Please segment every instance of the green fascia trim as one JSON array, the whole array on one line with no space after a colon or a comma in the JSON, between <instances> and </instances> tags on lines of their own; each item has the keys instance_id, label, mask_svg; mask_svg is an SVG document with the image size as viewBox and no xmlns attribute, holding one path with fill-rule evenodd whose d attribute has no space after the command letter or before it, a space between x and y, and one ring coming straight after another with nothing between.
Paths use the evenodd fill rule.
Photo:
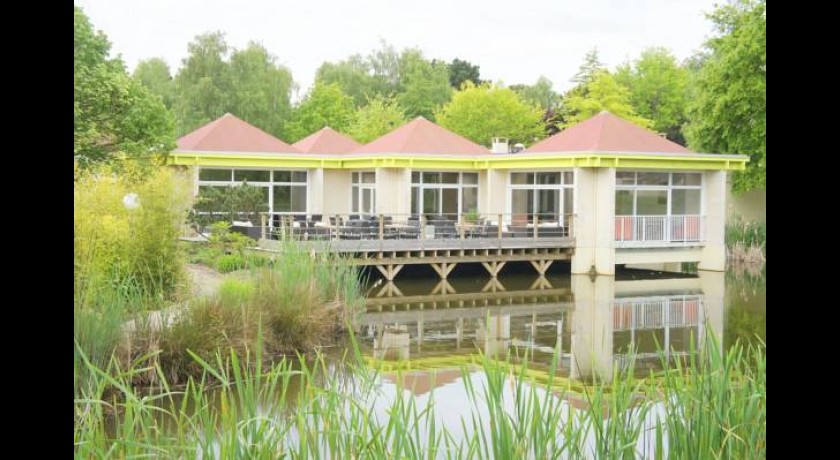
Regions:
<instances>
[{"instance_id":1,"label":"green fascia trim","mask_svg":"<svg viewBox=\"0 0 840 460\"><path fill-rule=\"evenodd\" d=\"M168 156L170 164L225 167L308 168L345 169L396 168L452 170L523 170L589 167L611 167L623 169L711 170L744 171L748 157L739 157L714 155L683 157L677 156L586 154L542 154L538 156L521 155L487 156L465 158L424 156L372 156L341 158L313 155L283 157L243 154L205 154L199 153L173 153Z\"/></svg>"}]
</instances>

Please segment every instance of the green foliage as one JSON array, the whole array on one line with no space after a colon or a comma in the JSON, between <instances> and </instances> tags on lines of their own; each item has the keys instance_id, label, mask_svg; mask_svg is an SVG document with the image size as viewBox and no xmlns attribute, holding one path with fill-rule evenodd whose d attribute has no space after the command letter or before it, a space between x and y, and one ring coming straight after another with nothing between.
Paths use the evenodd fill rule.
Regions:
<instances>
[{"instance_id":1,"label":"green foliage","mask_svg":"<svg viewBox=\"0 0 840 460\"><path fill-rule=\"evenodd\" d=\"M628 89L616 81L612 75L604 70L594 76L591 81L583 86L577 91L572 91L564 98L563 115L563 126L568 127L590 118L603 111L607 111L617 116L646 128L652 125L652 121L638 115L630 102L630 93Z\"/></svg>"},{"instance_id":2,"label":"green foliage","mask_svg":"<svg viewBox=\"0 0 840 460\"><path fill-rule=\"evenodd\" d=\"M312 258L306 249L289 243L283 249L283 253L270 268L254 269L243 279L223 281L216 296L200 300L182 314L177 323L163 332L161 340L161 366L170 379L179 380L186 376L200 376L199 368L186 350L210 361L217 352L230 350L267 352L266 357L277 353L307 350L329 339L336 331L340 330L362 304L357 270L335 255ZM230 264L230 271L242 268L245 264L240 254L219 257L218 263ZM260 330L264 336L262 341L258 341Z\"/></svg>"},{"instance_id":3,"label":"green foliage","mask_svg":"<svg viewBox=\"0 0 840 460\"><path fill-rule=\"evenodd\" d=\"M597 48L594 48L587 52L584 58L584 62L580 66L578 71L571 80L579 86L584 87L594 80L600 73L601 73L607 70L599 58Z\"/></svg>"},{"instance_id":4,"label":"green foliage","mask_svg":"<svg viewBox=\"0 0 840 460\"><path fill-rule=\"evenodd\" d=\"M229 224L237 220L249 221L254 225L261 225L261 219L260 214L268 212L268 205L263 187L251 186L245 181L241 185L229 187L206 187L201 189L189 217L191 223L200 227L204 227L217 222L223 221Z\"/></svg>"},{"instance_id":5,"label":"green foliage","mask_svg":"<svg viewBox=\"0 0 840 460\"><path fill-rule=\"evenodd\" d=\"M199 35L188 45L189 57L182 59L182 65L175 78L175 83L177 96L174 107L178 122L179 133L183 135L221 116L228 111L233 94L232 90L230 68L226 60L229 52L229 48L222 32L213 32Z\"/></svg>"},{"instance_id":6,"label":"green foliage","mask_svg":"<svg viewBox=\"0 0 840 460\"><path fill-rule=\"evenodd\" d=\"M751 156L746 171L733 175L733 189L737 192L766 188L766 0L736 0L729 3L718 6L710 16L719 35L707 41L706 46L709 53L696 76L695 89L689 109L689 123L686 129L690 146L696 151L730 154L743 154Z\"/></svg>"},{"instance_id":7,"label":"green foliage","mask_svg":"<svg viewBox=\"0 0 840 460\"><path fill-rule=\"evenodd\" d=\"M283 126L291 114L290 98L293 85L292 75L289 69L276 63L276 57L272 55L261 45L251 41L245 49L232 51L230 62L231 94L232 98L228 111L269 133L280 135L283 131Z\"/></svg>"},{"instance_id":8,"label":"green foliage","mask_svg":"<svg viewBox=\"0 0 840 460\"><path fill-rule=\"evenodd\" d=\"M744 220L741 216L737 216L728 220L725 227L725 240L728 251L731 257L747 259L750 252L757 250L761 252L761 255L766 256L766 222L748 221Z\"/></svg>"},{"instance_id":9,"label":"green foliage","mask_svg":"<svg viewBox=\"0 0 840 460\"><path fill-rule=\"evenodd\" d=\"M225 254L218 257L215 262L215 269L221 273L227 273L245 268L246 262L244 257L241 254L235 253L233 254Z\"/></svg>"},{"instance_id":10,"label":"green foliage","mask_svg":"<svg viewBox=\"0 0 840 460\"><path fill-rule=\"evenodd\" d=\"M400 77L400 90L397 96L400 106L404 108L406 116L411 119L421 116L434 121L434 113L441 106L450 100L453 91L449 82L449 70L444 62L430 62L425 59L420 51L416 49L407 49L402 54L399 61Z\"/></svg>"},{"instance_id":11,"label":"green foliage","mask_svg":"<svg viewBox=\"0 0 840 460\"><path fill-rule=\"evenodd\" d=\"M128 75L121 60L109 58L110 44L103 32L96 32L81 8L74 6L74 156L83 165L110 159L118 152L134 156L166 155L175 145L175 127L173 118L159 98L153 95L142 85Z\"/></svg>"},{"instance_id":12,"label":"green foliage","mask_svg":"<svg viewBox=\"0 0 840 460\"><path fill-rule=\"evenodd\" d=\"M149 308L161 301L172 297L182 282L182 258L177 242L189 203L189 185L165 168L138 175L129 170L117 175L111 167L99 167L87 172L82 172L74 184L74 304L79 308L101 308L103 298L112 303L115 296L121 299L121 303L132 303L132 308ZM139 195L140 207L132 210L126 209L122 200L129 192Z\"/></svg>"},{"instance_id":13,"label":"green foliage","mask_svg":"<svg viewBox=\"0 0 840 460\"><path fill-rule=\"evenodd\" d=\"M235 253L244 256L244 249L253 242L248 237L240 233L231 231L231 225L227 222L216 222L210 226L210 230L211 234L209 238L210 247L215 250L220 254L230 254Z\"/></svg>"},{"instance_id":14,"label":"green foliage","mask_svg":"<svg viewBox=\"0 0 840 460\"><path fill-rule=\"evenodd\" d=\"M344 93L352 99L356 107L363 107L371 99L396 97L408 118L422 116L433 120L435 110L450 99L452 91L450 84L450 67L444 62L427 60L419 49L406 48L399 54L396 49L383 41L379 49L373 51L366 56L356 54L343 61L334 63L326 62L316 72L316 82L338 85ZM330 125L336 129L340 127Z\"/></svg>"},{"instance_id":15,"label":"green foliage","mask_svg":"<svg viewBox=\"0 0 840 460\"><path fill-rule=\"evenodd\" d=\"M175 78L177 94L175 107L181 133L185 134L229 112L271 134L278 136L282 134L285 122L289 119L291 112L290 96L294 84L289 69L276 63L276 58L258 43L250 42L246 48L239 50L229 48L222 32L200 34L188 46L189 56L183 60L181 68Z\"/></svg>"},{"instance_id":16,"label":"green foliage","mask_svg":"<svg viewBox=\"0 0 840 460\"><path fill-rule=\"evenodd\" d=\"M643 51L638 59L633 62L622 65L616 70L615 79L630 90L630 102L640 116L653 120L652 128L658 132L665 133L669 140L685 145L685 138L682 132L682 127L686 122L688 95L689 71L678 64L676 59L667 48L652 47Z\"/></svg>"},{"instance_id":17,"label":"green foliage","mask_svg":"<svg viewBox=\"0 0 840 460\"><path fill-rule=\"evenodd\" d=\"M325 62L319 67L316 73L316 82L321 82L325 84L338 84L344 92L353 99L355 106L360 107L366 103L369 97L382 96L373 77L369 73L369 66L364 57L357 54L351 56L346 60L335 63Z\"/></svg>"},{"instance_id":18,"label":"green foliage","mask_svg":"<svg viewBox=\"0 0 840 460\"><path fill-rule=\"evenodd\" d=\"M467 61L455 58L448 65L450 84L455 90L459 90L464 82L469 81L476 85L484 83L480 77L480 68L478 65L474 65Z\"/></svg>"},{"instance_id":19,"label":"green foliage","mask_svg":"<svg viewBox=\"0 0 840 460\"><path fill-rule=\"evenodd\" d=\"M513 90L488 84L477 86L467 81L461 90L454 94L451 101L440 109L436 114L437 122L442 126L470 139L478 144L489 145L493 136L508 137L512 143L521 142L527 145L543 137L542 113L540 109L524 102Z\"/></svg>"},{"instance_id":20,"label":"green foliage","mask_svg":"<svg viewBox=\"0 0 840 460\"><path fill-rule=\"evenodd\" d=\"M353 121L355 110L352 98L343 93L341 87L336 83L326 84L316 80L313 88L299 106L295 108L290 119L285 128L285 137L291 142L295 142L327 126L337 131L346 132Z\"/></svg>"},{"instance_id":21,"label":"green foliage","mask_svg":"<svg viewBox=\"0 0 840 460\"><path fill-rule=\"evenodd\" d=\"M557 357L541 382L532 378L527 360L519 365L477 356L474 366L461 366L468 410L452 426L439 423L443 414L432 393L424 406L403 387L383 401L381 368L368 368L356 347L356 356L337 363L319 355L312 360L280 360L276 365L264 367L239 345L211 353L195 340L196 351L184 365L193 367L191 374L202 376L189 381L184 389L170 390L173 380L162 380L160 389L151 395L130 386L136 370L105 372L86 362L96 380L74 402L74 454L79 458L142 457L191 458L210 451L220 458L443 458L464 459L489 458L648 458L652 452L655 458L766 458L766 355L763 347L735 345L724 354L715 340L706 340L698 355L677 368L645 380L635 380L630 372L615 371L611 383L598 383L573 392L556 370ZM205 329L195 328L184 333L221 329L213 315L207 314ZM406 375L399 371L388 378L401 383ZM118 424L107 414L112 407L121 417ZM111 387L119 390L121 398L107 397ZM160 365L156 367L161 377L168 375ZM345 379L352 372L352 383Z\"/></svg>"},{"instance_id":22,"label":"green foliage","mask_svg":"<svg viewBox=\"0 0 840 460\"><path fill-rule=\"evenodd\" d=\"M348 134L359 142L363 143L367 143L385 134L402 125L407 121L403 110L395 98L385 98L380 96L376 96L368 101L365 106L357 109L352 123L347 130Z\"/></svg>"},{"instance_id":23,"label":"green foliage","mask_svg":"<svg viewBox=\"0 0 840 460\"><path fill-rule=\"evenodd\" d=\"M554 109L558 106L561 100L560 95L553 90L553 82L544 76L540 76L535 84L531 85L520 84L518 85L511 85L510 89L516 92L522 100L531 105L540 107L544 110Z\"/></svg>"},{"instance_id":24,"label":"green foliage","mask_svg":"<svg viewBox=\"0 0 840 460\"><path fill-rule=\"evenodd\" d=\"M398 92L400 81L400 56L394 48L383 41L380 48L366 56L355 54L351 56L346 60L335 63L327 62L323 63L316 73L316 82L339 85L343 92L352 98L356 107L360 107L366 104L369 98L380 96L387 97L394 95Z\"/></svg>"},{"instance_id":25,"label":"green foliage","mask_svg":"<svg viewBox=\"0 0 840 460\"><path fill-rule=\"evenodd\" d=\"M145 87L149 92L160 97L167 109L171 109L173 105L175 94L174 80L172 78L168 64L161 58L153 58L139 61L133 73L133 78Z\"/></svg>"}]
</instances>

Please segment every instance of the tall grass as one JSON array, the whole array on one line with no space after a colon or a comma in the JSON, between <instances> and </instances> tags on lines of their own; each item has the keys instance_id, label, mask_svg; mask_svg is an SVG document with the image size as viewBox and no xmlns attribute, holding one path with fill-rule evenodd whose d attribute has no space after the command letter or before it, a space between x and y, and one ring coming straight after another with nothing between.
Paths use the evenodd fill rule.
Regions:
<instances>
[{"instance_id":1,"label":"tall grass","mask_svg":"<svg viewBox=\"0 0 840 460\"><path fill-rule=\"evenodd\" d=\"M243 359L235 352L219 353L211 360L193 357L203 370L202 378L190 378L183 391L172 391L161 372L162 391L140 396L130 385L135 370L104 372L82 357L97 378L74 403L74 448L77 458L98 458L148 456L160 458L549 458L766 458L766 358L761 348L735 345L725 354L710 333L698 355L683 365L643 380L634 379L631 372L616 372L611 382L587 386L581 394L569 394L548 382L541 385L527 379L526 363L510 366L485 357L477 368L463 368L466 412L457 420L446 423L435 413L438 403L433 394L424 406L402 389L385 398L378 370L366 367L358 354L345 365L352 368L354 379L346 380L332 368L335 364L320 356L313 360L284 360L264 368L261 359ZM107 388L117 388L118 397L107 397Z\"/></svg>"},{"instance_id":2,"label":"tall grass","mask_svg":"<svg viewBox=\"0 0 840 460\"><path fill-rule=\"evenodd\" d=\"M239 279L229 279L223 282L216 296L195 300L178 314L178 318L162 331L160 339L160 360L163 370L171 381L180 382L188 375L199 376L204 369L188 354L188 350L205 360L211 360L219 350L234 350L241 354L259 349L268 360L279 355L309 350L327 343L348 324L353 324L353 315L361 310L363 303L357 269L348 262L334 254L314 255L295 242L289 242L268 266L253 269ZM257 330L264 332L262 341L257 342Z\"/></svg>"},{"instance_id":3,"label":"tall grass","mask_svg":"<svg viewBox=\"0 0 840 460\"><path fill-rule=\"evenodd\" d=\"M94 308L101 304L101 295L110 298L120 296L133 307L156 307L159 301L170 299L183 282L183 261L177 240L189 203L189 186L167 169L157 169L141 174L122 171L118 174L112 168L102 167L80 173L74 184L74 304L79 307ZM122 198L131 193L138 194L140 205L137 209L127 209Z\"/></svg>"},{"instance_id":4,"label":"tall grass","mask_svg":"<svg viewBox=\"0 0 840 460\"><path fill-rule=\"evenodd\" d=\"M748 221L744 220L741 216L736 216L727 222L725 228L725 239L728 256L731 259L748 262L763 263L766 258L766 222Z\"/></svg>"},{"instance_id":5,"label":"tall grass","mask_svg":"<svg viewBox=\"0 0 840 460\"><path fill-rule=\"evenodd\" d=\"M79 350L83 350L87 357L99 366L106 366L122 338L124 324L131 314L159 308L174 299L183 282L182 270L183 262L177 244L177 236L188 205L188 187L169 170L140 167L127 162L117 169L108 166L76 171L74 185L74 386L77 390L87 378L87 367L80 361ZM129 193L138 194L140 207L129 211L122 200Z\"/></svg>"}]
</instances>

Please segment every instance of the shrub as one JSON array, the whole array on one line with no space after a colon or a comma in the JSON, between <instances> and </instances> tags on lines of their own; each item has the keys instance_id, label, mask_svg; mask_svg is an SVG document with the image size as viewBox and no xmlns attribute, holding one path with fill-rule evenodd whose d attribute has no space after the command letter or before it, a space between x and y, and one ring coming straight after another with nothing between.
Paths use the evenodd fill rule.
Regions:
<instances>
[{"instance_id":1,"label":"shrub","mask_svg":"<svg viewBox=\"0 0 840 460\"><path fill-rule=\"evenodd\" d=\"M105 166L94 169L78 172L74 187L74 304L78 307L96 308L101 297L114 301L111 291L134 308L153 308L162 300L171 299L183 281L182 258L177 241L189 202L189 186L167 169L154 169L144 174L135 173L125 169L118 174L112 167ZM132 192L139 197L140 206L136 209L127 209L122 200Z\"/></svg>"},{"instance_id":2,"label":"shrub","mask_svg":"<svg viewBox=\"0 0 840 460\"><path fill-rule=\"evenodd\" d=\"M221 273L227 273L241 269L245 267L245 260L241 254L226 254L218 257L215 261L215 269Z\"/></svg>"}]
</instances>

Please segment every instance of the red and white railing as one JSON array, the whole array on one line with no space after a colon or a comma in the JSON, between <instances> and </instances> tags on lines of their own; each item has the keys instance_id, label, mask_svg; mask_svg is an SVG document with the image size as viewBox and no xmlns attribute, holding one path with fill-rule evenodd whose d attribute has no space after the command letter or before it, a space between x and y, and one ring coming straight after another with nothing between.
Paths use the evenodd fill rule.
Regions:
<instances>
[{"instance_id":1,"label":"red and white railing","mask_svg":"<svg viewBox=\"0 0 840 460\"><path fill-rule=\"evenodd\" d=\"M636 247L674 245L688 245L704 241L704 217L699 215L658 215L656 216L618 216L614 217L615 227L615 237L616 247Z\"/></svg>"}]
</instances>

